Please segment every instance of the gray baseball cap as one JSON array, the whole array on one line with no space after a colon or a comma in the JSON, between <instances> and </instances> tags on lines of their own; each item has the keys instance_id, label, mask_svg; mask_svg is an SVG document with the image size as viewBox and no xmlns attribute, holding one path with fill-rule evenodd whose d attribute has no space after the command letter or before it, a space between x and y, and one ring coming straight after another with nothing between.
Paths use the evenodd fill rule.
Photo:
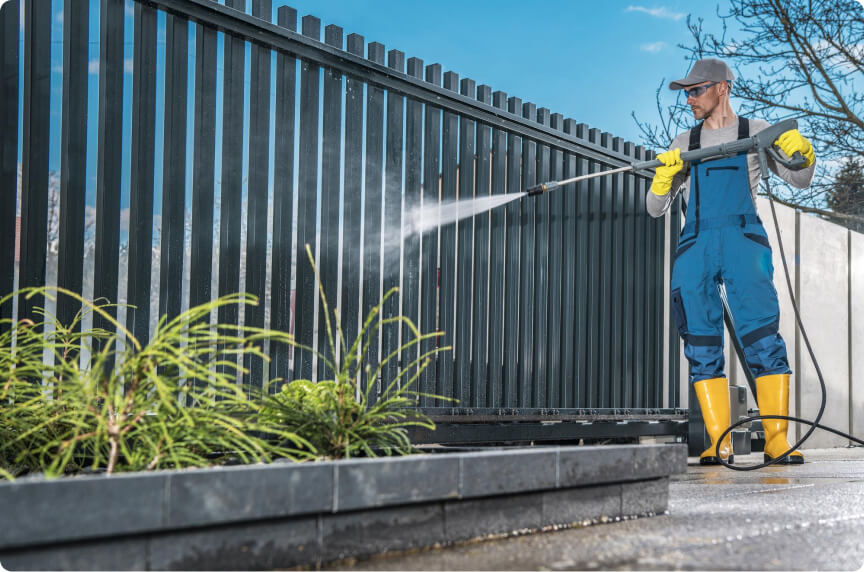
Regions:
<instances>
[{"instance_id":1,"label":"gray baseball cap","mask_svg":"<svg viewBox=\"0 0 864 572\"><path fill-rule=\"evenodd\" d=\"M718 59L712 58L707 58L696 61L693 65L687 77L670 83L669 90L680 90L688 87L694 85L708 81L734 81L734 76L726 63Z\"/></svg>"}]
</instances>

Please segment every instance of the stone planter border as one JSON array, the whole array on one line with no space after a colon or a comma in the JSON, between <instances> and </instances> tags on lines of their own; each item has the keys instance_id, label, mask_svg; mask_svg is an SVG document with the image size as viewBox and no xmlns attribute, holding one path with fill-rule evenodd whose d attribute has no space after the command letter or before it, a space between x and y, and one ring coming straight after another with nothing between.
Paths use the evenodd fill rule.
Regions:
<instances>
[{"instance_id":1,"label":"stone planter border","mask_svg":"<svg viewBox=\"0 0 864 572\"><path fill-rule=\"evenodd\" d=\"M686 445L624 445L596 447L547 447L419 455L299 464L288 463L104 476L81 476L48 481L37 477L0 484L0 563L7 569L119 569L257 569L309 565L349 557L361 557L391 550L414 548L521 530L666 511L669 475L686 471Z\"/></svg>"}]
</instances>

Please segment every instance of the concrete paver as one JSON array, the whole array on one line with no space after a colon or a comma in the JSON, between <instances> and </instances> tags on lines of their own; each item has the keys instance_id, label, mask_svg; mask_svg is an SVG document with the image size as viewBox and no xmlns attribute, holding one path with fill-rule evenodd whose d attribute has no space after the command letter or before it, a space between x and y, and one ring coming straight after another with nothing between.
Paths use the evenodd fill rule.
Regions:
<instances>
[{"instance_id":1,"label":"concrete paver","mask_svg":"<svg viewBox=\"0 0 864 572\"><path fill-rule=\"evenodd\" d=\"M385 555L357 563L343 562L324 569L381 570L663 570L858 570L864 566L864 448L805 450L806 464L794 466L773 466L758 471L740 472L718 467L700 467L696 458L689 459L688 473L675 476L670 483L669 512L663 515L439 548L419 552ZM761 463L761 453L735 457L739 465Z\"/></svg>"}]
</instances>

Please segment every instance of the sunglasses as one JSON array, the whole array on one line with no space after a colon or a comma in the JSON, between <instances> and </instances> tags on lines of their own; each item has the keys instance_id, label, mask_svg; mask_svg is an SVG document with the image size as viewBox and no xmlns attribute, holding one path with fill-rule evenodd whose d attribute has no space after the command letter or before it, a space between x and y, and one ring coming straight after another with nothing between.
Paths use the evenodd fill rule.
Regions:
<instances>
[{"instance_id":1,"label":"sunglasses","mask_svg":"<svg viewBox=\"0 0 864 572\"><path fill-rule=\"evenodd\" d=\"M712 83L689 89L684 89L684 92L687 98L694 97L700 97L704 93L711 87L721 82L712 82Z\"/></svg>"}]
</instances>

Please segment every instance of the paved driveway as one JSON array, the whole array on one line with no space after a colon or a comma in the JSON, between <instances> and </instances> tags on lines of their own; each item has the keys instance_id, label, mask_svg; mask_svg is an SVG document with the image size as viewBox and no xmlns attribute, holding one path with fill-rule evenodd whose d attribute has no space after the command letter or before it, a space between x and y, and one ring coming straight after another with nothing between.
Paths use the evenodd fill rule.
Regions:
<instances>
[{"instance_id":1,"label":"paved driveway","mask_svg":"<svg viewBox=\"0 0 864 572\"><path fill-rule=\"evenodd\" d=\"M551 570L666 569L727 570L859 570L864 564L864 447L805 451L807 463L797 466L771 467L758 471L744 472L698 466L693 458L686 474L676 476L670 484L669 513L658 516L458 545L416 552L381 556L361 563L342 562L328 569L385 570ZM743 465L761 461L761 454L735 458Z\"/></svg>"}]
</instances>

